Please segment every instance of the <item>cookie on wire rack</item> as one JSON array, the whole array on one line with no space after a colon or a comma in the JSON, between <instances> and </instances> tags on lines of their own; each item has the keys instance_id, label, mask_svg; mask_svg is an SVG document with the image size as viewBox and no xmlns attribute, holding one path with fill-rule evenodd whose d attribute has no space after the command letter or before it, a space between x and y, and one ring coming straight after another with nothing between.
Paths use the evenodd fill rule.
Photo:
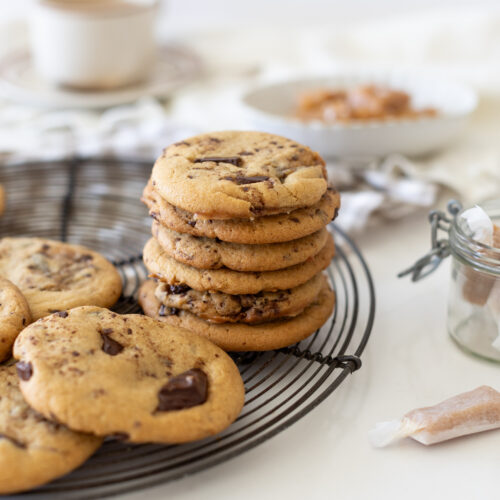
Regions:
<instances>
[{"instance_id":1,"label":"cookie on wire rack","mask_svg":"<svg viewBox=\"0 0 500 500\"><path fill-rule=\"evenodd\" d=\"M214 344L195 334L141 315L119 315L103 308L84 306L42 318L26 328L17 339L14 346L14 357L19 360L25 375L21 377L20 388L27 402L44 416L57 420L72 429L101 436L114 435L131 442L183 443L214 435L229 426L239 415L244 403L244 387L238 369L230 357Z\"/></svg>"},{"instance_id":2,"label":"cookie on wire rack","mask_svg":"<svg viewBox=\"0 0 500 500\"><path fill-rule=\"evenodd\" d=\"M144 283L139 291L139 302L146 315L155 318L168 324L188 330L206 338L213 342L226 351L263 351L277 349L291 345L304 339L311 335L325 323L332 312L335 302L335 295L327 283L324 283L318 295L313 302L298 315L290 318L284 318L253 325L241 323L211 323L186 310L177 310L161 309L162 303L156 298L155 291L157 285L153 280L149 280Z\"/></svg>"},{"instance_id":3,"label":"cookie on wire rack","mask_svg":"<svg viewBox=\"0 0 500 500\"><path fill-rule=\"evenodd\" d=\"M186 211L214 219L251 218L287 212L316 205L327 190L325 163L318 153L301 144L286 138L263 132L222 131L203 134L170 145L157 160L152 171L152 182L159 195L169 203Z\"/></svg>"},{"instance_id":4,"label":"cookie on wire rack","mask_svg":"<svg viewBox=\"0 0 500 500\"><path fill-rule=\"evenodd\" d=\"M329 187L318 203L310 207L298 209L288 213L245 219L213 219L201 218L180 208L170 204L155 191L151 182L148 182L143 192L142 201L148 206L151 216L160 223L174 231L199 237L217 238L223 241L249 245L286 242L304 237L320 230L335 218L340 206L340 195L333 189Z\"/></svg>"},{"instance_id":5,"label":"cookie on wire rack","mask_svg":"<svg viewBox=\"0 0 500 500\"><path fill-rule=\"evenodd\" d=\"M19 288L29 304L33 321L57 311L84 305L95 305L103 307L110 307L116 303L122 291L122 283L119 273L111 263L100 254L85 247L42 238L14 237L5 237L0 240L0 275L10 280Z\"/></svg>"},{"instance_id":6,"label":"cookie on wire rack","mask_svg":"<svg viewBox=\"0 0 500 500\"><path fill-rule=\"evenodd\" d=\"M223 292L229 294L256 294L263 291L284 290L298 286L313 278L318 273L327 268L335 252L332 236L328 236L325 244L318 254L303 262L291 267L267 272L238 272L226 268L210 270L199 269L183 264L168 256L155 239L151 238L144 247L144 262L151 275L159 280L172 285L185 284L192 288L202 291L210 290Z\"/></svg>"},{"instance_id":7,"label":"cookie on wire rack","mask_svg":"<svg viewBox=\"0 0 500 500\"><path fill-rule=\"evenodd\" d=\"M0 362L5 360L10 356L12 346L18 334L24 328L31 322L31 315L28 303L19 289L11 282L4 278L0 277Z\"/></svg>"},{"instance_id":8,"label":"cookie on wire rack","mask_svg":"<svg viewBox=\"0 0 500 500\"><path fill-rule=\"evenodd\" d=\"M251 272L273 271L293 266L301 263L317 255L327 242L329 232L324 228L302 238L286 242L257 245L249 245L225 242L217 238L196 237L186 233L179 233L169 229L156 221L152 223L152 234L167 255L179 262L201 269L213 269L228 268L236 271Z\"/></svg>"},{"instance_id":9,"label":"cookie on wire rack","mask_svg":"<svg viewBox=\"0 0 500 500\"><path fill-rule=\"evenodd\" d=\"M0 367L0 494L9 494L27 490L41 485L70 472L81 464L99 448L102 442L102 438L86 434L74 432L62 425L46 419L27 405L21 393L15 365ZM23 365L19 365L18 372L22 379L28 376L29 370Z\"/></svg>"}]
</instances>

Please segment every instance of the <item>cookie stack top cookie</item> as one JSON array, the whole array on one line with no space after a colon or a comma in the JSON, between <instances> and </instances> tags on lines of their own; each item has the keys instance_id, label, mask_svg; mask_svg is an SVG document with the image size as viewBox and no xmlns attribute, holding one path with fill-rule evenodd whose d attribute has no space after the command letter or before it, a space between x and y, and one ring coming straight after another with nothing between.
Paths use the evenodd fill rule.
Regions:
<instances>
[{"instance_id":1,"label":"cookie stack top cookie","mask_svg":"<svg viewBox=\"0 0 500 500\"><path fill-rule=\"evenodd\" d=\"M155 164L152 173L152 182L157 192L163 199L177 207L200 216L216 219L246 218L287 212L317 204L327 189L325 163L317 153L291 140L260 132L243 132L230 131L205 134L174 144L167 148Z\"/></svg>"},{"instance_id":2,"label":"cookie stack top cookie","mask_svg":"<svg viewBox=\"0 0 500 500\"><path fill-rule=\"evenodd\" d=\"M324 160L307 147L285 138L261 132L226 131L200 135L169 146L155 163L150 180L142 197L155 221L152 229L153 237L144 248L144 263L159 285L148 284L141 290L140 301L146 313L178 326L186 326L210 338L224 348L236 350L271 349L291 344L310 334L326 319L333 305L333 294L323 291L328 287L320 272L327 267L334 253L333 241L325 226L334 218L339 207L339 195L328 187ZM313 322L311 316L296 329L298 319L320 299L324 306ZM296 334L272 334L275 341L257 342L272 321L272 328ZM238 332L243 332L235 342L226 342L229 335ZM213 334L214 327L221 327L221 335Z\"/></svg>"}]
</instances>

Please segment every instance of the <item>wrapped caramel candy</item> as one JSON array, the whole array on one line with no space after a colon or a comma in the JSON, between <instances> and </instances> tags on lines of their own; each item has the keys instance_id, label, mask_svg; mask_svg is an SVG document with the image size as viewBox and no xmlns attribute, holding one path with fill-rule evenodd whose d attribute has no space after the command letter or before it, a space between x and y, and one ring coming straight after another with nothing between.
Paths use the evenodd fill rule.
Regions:
<instances>
[{"instance_id":1,"label":"wrapped caramel candy","mask_svg":"<svg viewBox=\"0 0 500 500\"><path fill-rule=\"evenodd\" d=\"M500 393L488 386L482 386L472 391L460 394L444 401L434 406L417 409L408 412L401 420L379 423L369 434L370 443L375 447L383 447L401 438L410 437L426 445L433 444L454 438L479 432L500 428Z\"/></svg>"},{"instance_id":2,"label":"wrapped caramel candy","mask_svg":"<svg viewBox=\"0 0 500 500\"><path fill-rule=\"evenodd\" d=\"M490 246L500 248L500 229L492 223L491 219L482 208L477 206L465 211L461 216L466 220L472 234L472 238L480 243ZM470 267L464 269L465 279L462 288L463 298L473 305L484 306L488 300L490 294L495 282L495 277Z\"/></svg>"}]
</instances>

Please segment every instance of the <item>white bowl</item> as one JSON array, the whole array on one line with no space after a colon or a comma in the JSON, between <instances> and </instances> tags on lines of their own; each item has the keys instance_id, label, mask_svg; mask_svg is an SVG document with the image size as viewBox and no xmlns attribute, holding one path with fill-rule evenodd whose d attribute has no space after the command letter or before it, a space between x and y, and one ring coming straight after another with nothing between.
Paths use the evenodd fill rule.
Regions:
<instances>
[{"instance_id":1,"label":"white bowl","mask_svg":"<svg viewBox=\"0 0 500 500\"><path fill-rule=\"evenodd\" d=\"M458 83L410 73L368 73L361 73L313 78L263 85L248 92L242 97L242 102L252 126L259 130L275 133L298 141L307 145L326 157L358 158L363 157L378 157L393 153L400 153L406 155L421 155L435 151L450 143L462 129L468 116L473 112L477 105L477 96L473 90ZM438 110L437 116L412 119L390 120L374 120L359 122L328 124L318 121L305 122L293 117L297 96L303 91L318 88L346 88L371 83L405 91L410 94L414 107L432 107Z\"/></svg>"}]
</instances>

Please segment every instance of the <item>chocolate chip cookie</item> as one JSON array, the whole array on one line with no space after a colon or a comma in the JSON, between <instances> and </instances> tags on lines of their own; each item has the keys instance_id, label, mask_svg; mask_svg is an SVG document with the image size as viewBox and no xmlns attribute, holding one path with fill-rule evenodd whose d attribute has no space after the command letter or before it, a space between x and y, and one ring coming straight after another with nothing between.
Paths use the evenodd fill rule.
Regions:
<instances>
[{"instance_id":1,"label":"chocolate chip cookie","mask_svg":"<svg viewBox=\"0 0 500 500\"><path fill-rule=\"evenodd\" d=\"M168 256L156 240L152 238L146 243L143 253L144 264L150 272L151 276L170 285L184 284L196 290L203 291L209 290L222 292L228 294L256 294L263 291L284 290L301 285L328 266L334 254L334 243L330 234L322 250L315 256L304 262L288 268L275 271L259 272L239 272L224 268L212 270L199 269L183 264Z\"/></svg>"},{"instance_id":2,"label":"chocolate chip cookie","mask_svg":"<svg viewBox=\"0 0 500 500\"><path fill-rule=\"evenodd\" d=\"M139 301L146 315L153 317L171 325L178 326L207 338L225 350L230 351L261 351L277 349L299 342L313 333L324 324L332 312L335 301L335 296L326 283L324 285L315 301L300 314L290 319L280 319L256 325L237 323L214 324L206 321L187 311L180 310L175 314L160 315L161 302L155 296L156 283L151 280L145 282L142 286L139 293Z\"/></svg>"},{"instance_id":3,"label":"chocolate chip cookie","mask_svg":"<svg viewBox=\"0 0 500 500\"><path fill-rule=\"evenodd\" d=\"M225 242L217 239L198 237L173 231L154 221L152 227L153 236L168 255L177 261L201 269L219 269L224 267L238 271L269 271L281 269L301 263L317 254L325 246L328 235L326 228L303 238L288 242L260 245L248 245Z\"/></svg>"},{"instance_id":4,"label":"chocolate chip cookie","mask_svg":"<svg viewBox=\"0 0 500 500\"><path fill-rule=\"evenodd\" d=\"M151 216L163 225L175 231L200 237L217 238L223 241L244 244L264 244L282 242L298 239L318 231L334 219L340 206L340 195L332 189L328 189L319 202L311 207L294 210L288 214L284 214L248 219L229 219L223 220L199 218L195 215L168 203L152 189L150 182L144 190L142 201L149 207Z\"/></svg>"},{"instance_id":5,"label":"chocolate chip cookie","mask_svg":"<svg viewBox=\"0 0 500 500\"><path fill-rule=\"evenodd\" d=\"M186 310L210 322L217 323L241 323L254 324L261 323L279 318L296 316L315 300L323 286L327 277L319 273L310 280L295 288L273 292L264 292L254 295L231 295L214 291L201 292L193 289L186 285L170 285L159 282L156 288L155 295L162 305L159 311L159 316L177 314L179 310Z\"/></svg>"},{"instance_id":6,"label":"chocolate chip cookie","mask_svg":"<svg viewBox=\"0 0 500 500\"><path fill-rule=\"evenodd\" d=\"M4 360L10 356L12 345L19 332L31 322L31 313L27 301L20 291L13 283L6 279L0 277L0 361Z\"/></svg>"},{"instance_id":7,"label":"chocolate chip cookie","mask_svg":"<svg viewBox=\"0 0 500 500\"><path fill-rule=\"evenodd\" d=\"M319 155L308 148L289 139L262 132L225 131L204 134L179 142L168 147L154 165L152 173L152 184L159 195L169 203L184 210L214 219L248 218L279 213L287 213L299 208L308 207L317 204L327 189L325 164Z\"/></svg>"},{"instance_id":8,"label":"chocolate chip cookie","mask_svg":"<svg viewBox=\"0 0 500 500\"><path fill-rule=\"evenodd\" d=\"M14 493L33 488L65 474L79 466L100 446L102 439L91 435L73 432L61 425L47 420L41 415L30 408L21 394L16 367L12 366L0 366L0 494ZM27 376L27 371L20 364L20 377Z\"/></svg>"},{"instance_id":9,"label":"chocolate chip cookie","mask_svg":"<svg viewBox=\"0 0 500 500\"><path fill-rule=\"evenodd\" d=\"M14 354L20 368L21 390L28 403L39 412L73 429L102 436L115 435L132 442L180 443L203 438L218 433L232 423L240 413L244 400L244 386L236 365L221 349L200 336L141 315L118 315L108 310L89 306L84 306L48 316L33 323L20 334L14 346Z\"/></svg>"},{"instance_id":10,"label":"chocolate chip cookie","mask_svg":"<svg viewBox=\"0 0 500 500\"><path fill-rule=\"evenodd\" d=\"M0 275L12 281L21 291L28 302L33 320L43 317L56 311L83 305L96 305L109 308L117 301L121 293L122 285L121 278L114 266L101 255L82 246L38 238L2 238L0 242Z\"/></svg>"}]
</instances>

